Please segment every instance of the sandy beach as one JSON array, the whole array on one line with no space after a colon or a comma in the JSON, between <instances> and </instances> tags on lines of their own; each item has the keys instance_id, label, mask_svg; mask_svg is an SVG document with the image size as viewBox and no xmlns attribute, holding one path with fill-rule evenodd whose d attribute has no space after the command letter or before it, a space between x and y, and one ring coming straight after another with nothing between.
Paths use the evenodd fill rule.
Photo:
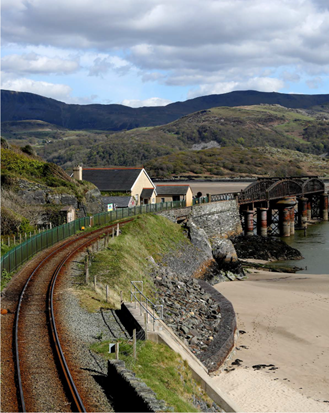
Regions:
<instances>
[{"instance_id":1,"label":"sandy beach","mask_svg":"<svg viewBox=\"0 0 329 413\"><path fill-rule=\"evenodd\" d=\"M319 275L257 272L248 275L248 281L219 283L214 287L231 301L235 309L240 333L232 360L242 360L240 366L230 366L235 370L228 372L224 372L214 379L221 389L227 393L246 412L329 412L329 274ZM257 370L251 366L262 364L268 366Z\"/></svg>"}]
</instances>

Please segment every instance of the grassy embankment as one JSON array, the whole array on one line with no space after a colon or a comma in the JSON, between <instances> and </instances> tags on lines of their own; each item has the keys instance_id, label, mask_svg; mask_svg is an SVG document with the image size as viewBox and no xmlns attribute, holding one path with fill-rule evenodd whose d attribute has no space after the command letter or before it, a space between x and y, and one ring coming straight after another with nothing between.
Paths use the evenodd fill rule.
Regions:
<instances>
[{"instance_id":1,"label":"grassy embankment","mask_svg":"<svg viewBox=\"0 0 329 413\"><path fill-rule=\"evenodd\" d=\"M173 407L175 412L196 412L200 410L193 406L192 401L193 396L204 401L210 406L213 402L204 392L196 381L192 378L192 374L186 362L176 353L164 344L156 344L149 341L143 342L138 340L137 345L137 356L136 361L132 356L132 343L120 342L120 358L126 362L126 367L131 370L149 386L156 394L158 399L163 400L169 405ZM108 354L108 340L91 346L92 350L102 355L107 359L114 358L114 354Z\"/></svg>"},{"instance_id":2,"label":"grassy embankment","mask_svg":"<svg viewBox=\"0 0 329 413\"><path fill-rule=\"evenodd\" d=\"M96 293L88 287L83 286L77 291L83 304L88 310L93 311L97 309L101 306L111 308L119 308L120 291L122 291L124 300L130 300L131 281L143 281L143 286L145 294L149 297L154 299L156 295L155 288L152 280L148 275L151 264L150 257L152 257L156 262L160 262L162 256L172 250L177 249L181 245L188 242L182 231L181 227L158 215L147 214L138 216L130 223L122 227L120 236L111 239L108 248L93 255L90 270L90 281L96 274L97 278L97 288ZM106 304L105 299L106 284L108 285L110 293L110 302Z\"/></svg>"},{"instance_id":3,"label":"grassy embankment","mask_svg":"<svg viewBox=\"0 0 329 413\"><path fill-rule=\"evenodd\" d=\"M163 217L155 215L147 214L138 217L124 227L120 236L112 239L107 249L98 253L94 256L90 269L91 276L97 274L97 283L102 284L96 293L88 287L80 287L78 293L83 306L92 311L100 307L118 307L120 291L123 291L124 300L130 300L130 281L137 280L144 282L144 291L147 296L155 299L155 288L152 280L148 275L150 264L150 256L157 262L161 262L162 255L179 248L183 244L188 242L179 225L172 223ZM212 402L204 393L196 382L192 379L192 375L187 365L180 356L164 345L147 342L138 341L136 361L132 356L132 344L120 339L120 358L126 362L126 366L133 371L156 393L158 398L164 400L178 412L198 411L191 403L192 395L211 404ZM92 350L103 355L106 359L114 357L108 351L109 341L100 341L91 346ZM105 287L107 283L110 288L111 303L105 303Z\"/></svg>"}]
</instances>

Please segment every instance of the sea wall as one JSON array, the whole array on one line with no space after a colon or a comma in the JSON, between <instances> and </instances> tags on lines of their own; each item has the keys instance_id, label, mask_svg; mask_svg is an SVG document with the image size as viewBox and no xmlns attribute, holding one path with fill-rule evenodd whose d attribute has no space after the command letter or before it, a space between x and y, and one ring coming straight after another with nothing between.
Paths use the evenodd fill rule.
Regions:
<instances>
[{"instance_id":1,"label":"sea wall","mask_svg":"<svg viewBox=\"0 0 329 413\"><path fill-rule=\"evenodd\" d=\"M184 219L184 218L193 222L198 227L204 230L208 237L208 238L213 239L217 237L221 238L225 238L242 233L242 228L240 220L238 206L236 200L229 200L227 201L221 201L205 204L197 205L190 207L182 208L163 212L160 214L175 222Z\"/></svg>"}]
</instances>

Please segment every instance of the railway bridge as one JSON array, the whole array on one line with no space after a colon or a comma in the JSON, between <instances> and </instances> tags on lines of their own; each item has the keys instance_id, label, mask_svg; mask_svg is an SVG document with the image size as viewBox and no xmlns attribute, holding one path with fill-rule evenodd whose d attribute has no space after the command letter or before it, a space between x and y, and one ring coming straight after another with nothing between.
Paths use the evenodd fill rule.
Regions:
<instances>
[{"instance_id":1,"label":"railway bridge","mask_svg":"<svg viewBox=\"0 0 329 413\"><path fill-rule=\"evenodd\" d=\"M239 205L242 224L246 235L253 235L255 226L259 235L266 236L270 234L274 235L287 236L294 234L295 228L303 229L311 219L317 219L328 220L328 195L325 191L325 185L323 181L316 176L305 176L301 177L291 177L281 178L277 177L265 178L260 178L238 193L236 197Z\"/></svg>"}]
</instances>

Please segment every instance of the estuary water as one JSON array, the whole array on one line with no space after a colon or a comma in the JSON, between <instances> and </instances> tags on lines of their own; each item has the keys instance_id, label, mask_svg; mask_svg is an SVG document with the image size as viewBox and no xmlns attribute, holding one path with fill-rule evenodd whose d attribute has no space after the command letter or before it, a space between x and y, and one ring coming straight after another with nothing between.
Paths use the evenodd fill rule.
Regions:
<instances>
[{"instance_id":1,"label":"estuary water","mask_svg":"<svg viewBox=\"0 0 329 413\"><path fill-rule=\"evenodd\" d=\"M298 274L329 274L329 222L321 222L316 224L308 226L306 234L301 230L297 230L294 235L283 239L288 245L299 250L304 258L303 260L285 261L279 262L292 266L296 266L305 268L301 271L298 271Z\"/></svg>"}]
</instances>

